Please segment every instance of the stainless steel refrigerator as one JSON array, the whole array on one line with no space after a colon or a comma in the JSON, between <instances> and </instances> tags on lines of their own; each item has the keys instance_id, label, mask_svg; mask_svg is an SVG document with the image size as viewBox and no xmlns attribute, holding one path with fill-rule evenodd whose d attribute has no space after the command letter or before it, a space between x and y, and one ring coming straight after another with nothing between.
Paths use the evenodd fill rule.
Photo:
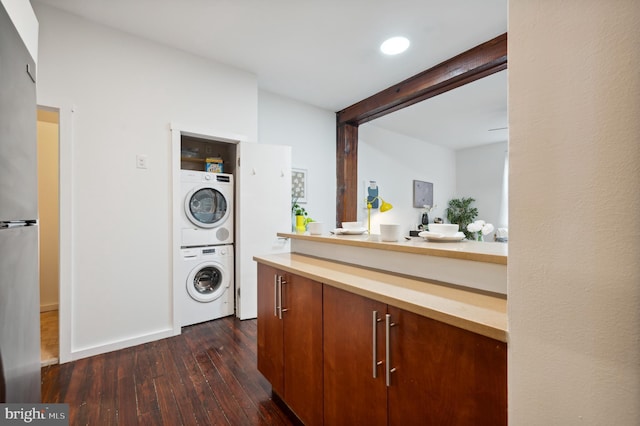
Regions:
<instances>
[{"instance_id":1,"label":"stainless steel refrigerator","mask_svg":"<svg viewBox=\"0 0 640 426\"><path fill-rule=\"evenodd\" d=\"M0 397L4 396L5 402L40 402L39 254L38 249L39 238L37 194L37 158L35 65L21 38L2 4L0 2L0 359Z\"/></svg>"}]
</instances>

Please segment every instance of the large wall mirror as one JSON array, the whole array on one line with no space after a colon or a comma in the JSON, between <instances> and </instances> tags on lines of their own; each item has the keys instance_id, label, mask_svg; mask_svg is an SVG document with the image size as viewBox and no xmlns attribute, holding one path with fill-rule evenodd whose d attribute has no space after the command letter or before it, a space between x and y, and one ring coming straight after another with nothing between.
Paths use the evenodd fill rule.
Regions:
<instances>
[{"instance_id":1,"label":"large wall mirror","mask_svg":"<svg viewBox=\"0 0 640 426\"><path fill-rule=\"evenodd\" d=\"M394 205L394 210L378 215L372 215L372 232L376 233L378 223L399 223L408 230L418 226L424 209L415 206L414 181L433 183L433 202L436 206L429 214L431 221L435 217L444 217L448 199L461 196L473 196L480 213L479 217L501 227L507 226L507 178L508 162L506 33L437 66L366 99L338 113L337 126L337 198L336 226L342 221L361 220L366 216L365 201L366 182L377 181L380 196Z\"/></svg>"}]
</instances>

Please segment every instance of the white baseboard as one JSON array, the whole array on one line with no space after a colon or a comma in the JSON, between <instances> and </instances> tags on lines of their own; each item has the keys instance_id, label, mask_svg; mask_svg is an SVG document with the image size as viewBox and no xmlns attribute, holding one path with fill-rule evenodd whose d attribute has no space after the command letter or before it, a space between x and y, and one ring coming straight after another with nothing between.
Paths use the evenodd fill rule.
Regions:
<instances>
[{"instance_id":1,"label":"white baseboard","mask_svg":"<svg viewBox=\"0 0 640 426\"><path fill-rule=\"evenodd\" d=\"M70 354L70 359L61 360L60 362L63 363L114 351L131 347L173 336L175 335L173 328L168 328L154 333L153 333L111 343L78 350L72 350Z\"/></svg>"}]
</instances>

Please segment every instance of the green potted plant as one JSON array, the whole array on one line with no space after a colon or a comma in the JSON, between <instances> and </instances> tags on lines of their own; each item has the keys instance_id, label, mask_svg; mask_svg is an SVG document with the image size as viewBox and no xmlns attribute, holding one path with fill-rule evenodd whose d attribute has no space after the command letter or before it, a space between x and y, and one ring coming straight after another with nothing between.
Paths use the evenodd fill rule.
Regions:
<instances>
[{"instance_id":1,"label":"green potted plant","mask_svg":"<svg viewBox=\"0 0 640 426\"><path fill-rule=\"evenodd\" d=\"M448 207L445 211L447 219L450 223L459 225L459 230L464 233L467 239L473 239L473 233L467 230L467 225L473 223L474 219L478 216L478 212L477 208L472 206L472 203L476 200L470 197L466 198L462 198L449 200Z\"/></svg>"}]
</instances>

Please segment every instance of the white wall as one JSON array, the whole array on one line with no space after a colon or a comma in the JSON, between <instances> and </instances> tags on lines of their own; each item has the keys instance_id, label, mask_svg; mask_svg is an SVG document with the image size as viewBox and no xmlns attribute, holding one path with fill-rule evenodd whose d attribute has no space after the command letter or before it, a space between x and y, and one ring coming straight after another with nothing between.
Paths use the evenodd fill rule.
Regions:
<instances>
[{"instance_id":1,"label":"white wall","mask_svg":"<svg viewBox=\"0 0 640 426\"><path fill-rule=\"evenodd\" d=\"M389 223L398 221L408 230L418 223L423 209L413 208L413 179L434 183L434 203L437 207L429 214L430 222L436 217L446 218L445 210L450 199L460 197L472 197L476 199L474 205L479 211L478 219L482 219L499 227L508 227L507 206L507 195L503 190L508 187L504 174L505 156L509 146L506 141L455 151L377 127L372 122L359 127L359 181L367 178L377 179L380 186L380 195L394 206L393 210L382 214L377 211L372 210L372 233L379 233L379 223ZM358 191L361 208L358 212L358 219L366 222L366 209L364 209L364 183L359 182ZM393 191L391 196L386 195Z\"/></svg>"},{"instance_id":2,"label":"white wall","mask_svg":"<svg viewBox=\"0 0 640 426\"><path fill-rule=\"evenodd\" d=\"M509 1L509 11L510 234L508 276L509 359L508 376L510 425L637 425L640 418L640 232L636 218L640 209L640 77L640 5L637 0L562 2Z\"/></svg>"},{"instance_id":3,"label":"white wall","mask_svg":"<svg viewBox=\"0 0 640 426\"><path fill-rule=\"evenodd\" d=\"M0 0L16 28L26 47L37 66L38 62L38 34L39 28L38 21L31 5L28 1L22 0Z\"/></svg>"},{"instance_id":4,"label":"white wall","mask_svg":"<svg viewBox=\"0 0 640 426\"><path fill-rule=\"evenodd\" d=\"M419 223L423 209L413 207L413 180L419 180L433 183L434 203L437 207L429 215L431 222L435 216L444 218L444 211L456 188L456 156L455 151L380 128L371 123L359 126L358 163L358 217L366 226L367 216L364 188L364 179L376 180L379 186L379 195L387 202L393 204L393 209L383 213L373 209L371 216L371 233L378 234L380 223L401 223L404 236Z\"/></svg>"},{"instance_id":5,"label":"white wall","mask_svg":"<svg viewBox=\"0 0 640 426\"><path fill-rule=\"evenodd\" d=\"M61 282L61 328L71 327L69 347L61 340L61 357L77 358L170 335L172 324L171 295L172 291L171 140L169 123L176 122L186 127L219 129L225 133L246 135L250 141L257 141L257 81L253 75L110 29L36 3L35 9L40 25L40 63L38 87L38 104L61 108L61 175L62 221L72 228L61 235L63 271L69 268L68 279ZM136 154L148 155L148 169L136 169Z\"/></svg>"},{"instance_id":6,"label":"white wall","mask_svg":"<svg viewBox=\"0 0 640 426\"><path fill-rule=\"evenodd\" d=\"M508 227L505 204L507 197L503 189L508 188L505 181L509 179L504 172L505 159L507 154L508 142L500 142L456 151L456 197L473 197L476 201L473 205L478 208L478 219L491 223L496 227Z\"/></svg>"},{"instance_id":7,"label":"white wall","mask_svg":"<svg viewBox=\"0 0 640 426\"><path fill-rule=\"evenodd\" d=\"M308 203L301 204L315 221L323 222L325 233L334 228L336 211L336 121L334 112L324 110L262 90L260 89L258 107L258 143L292 146L292 167L308 169ZM281 231L290 232L291 228Z\"/></svg>"}]
</instances>

